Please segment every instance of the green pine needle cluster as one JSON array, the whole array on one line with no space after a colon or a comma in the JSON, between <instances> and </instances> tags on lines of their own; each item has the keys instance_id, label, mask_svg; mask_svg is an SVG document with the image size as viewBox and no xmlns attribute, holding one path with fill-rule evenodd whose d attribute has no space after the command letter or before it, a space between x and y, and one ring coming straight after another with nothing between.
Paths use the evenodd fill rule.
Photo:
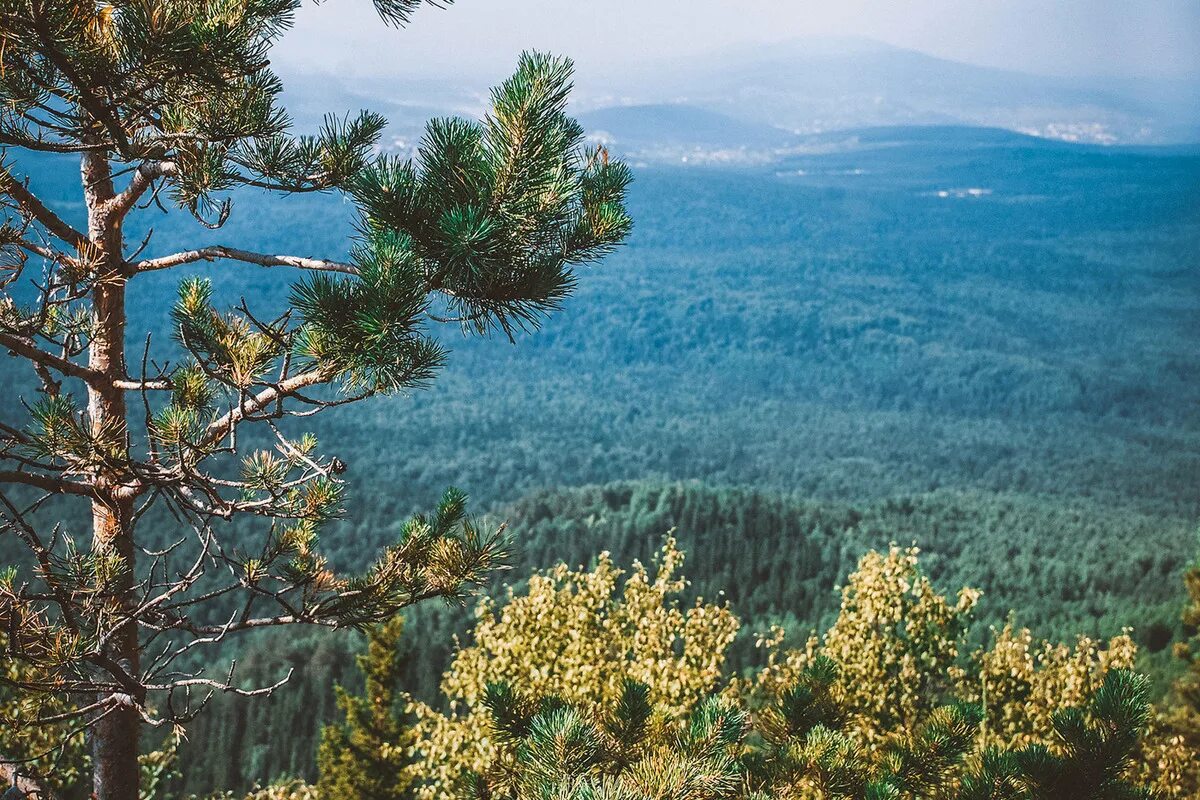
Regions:
<instances>
[{"instance_id":1,"label":"green pine needle cluster","mask_svg":"<svg viewBox=\"0 0 1200 800\"><path fill-rule=\"evenodd\" d=\"M1150 686L1147 677L1125 670L1113 670L1086 708L1065 708L1054 714L1054 728L1061 746L1055 751L1038 744L1016 752L1014 758L1016 772L1022 777L1032 800L1128 800L1153 797L1149 791L1131 785L1123 777L1135 754L1139 735L1149 721Z\"/></svg>"},{"instance_id":2,"label":"green pine needle cluster","mask_svg":"<svg viewBox=\"0 0 1200 800\"><path fill-rule=\"evenodd\" d=\"M443 118L430 123L415 162L384 156L355 177L348 188L362 208L365 248L358 261L391 263L397 260L396 250L410 251L428 290L442 293L454 317L482 332L494 325L511 334L513 329L536 325L540 317L557 306L573 286L573 267L605 255L629 233L631 222L624 208L624 196L631 177L628 168L601 149L584 147L583 129L565 113L573 66L569 60L538 53L523 54L514 75L493 91L492 109L482 122ZM408 234L403 240L386 235L394 230Z\"/></svg>"},{"instance_id":3,"label":"green pine needle cluster","mask_svg":"<svg viewBox=\"0 0 1200 800\"><path fill-rule=\"evenodd\" d=\"M125 428L115 422L99 426L92 424L83 410L77 406L72 395L42 396L29 407L30 422L21 448L32 457L45 459L62 465L68 474L89 474L103 466L119 462Z\"/></svg>"},{"instance_id":4,"label":"green pine needle cluster","mask_svg":"<svg viewBox=\"0 0 1200 800\"><path fill-rule=\"evenodd\" d=\"M495 798L558 798L565 800L632 800L655 797L691 800L734 796L743 783L737 755L749 724L744 712L728 701L713 696L698 704L686 721L668 732L662 718L649 706L647 686L627 680L621 697L609 715L596 718L558 698L548 697L535 703L502 684L490 687L485 701L491 714L492 730L503 751L487 774L464 774L458 795L464 800Z\"/></svg>"},{"instance_id":5,"label":"green pine needle cluster","mask_svg":"<svg viewBox=\"0 0 1200 800\"><path fill-rule=\"evenodd\" d=\"M190 277L181 282L177 304L171 312L178 342L196 357L206 373L217 382L236 390L245 390L262 378L273 367L284 351L284 333L282 329L268 326L256 326L244 315L220 315L212 305L212 287L209 279ZM207 399L212 390L194 385L193 396L195 400ZM193 373L187 377L195 380L197 376Z\"/></svg>"},{"instance_id":6,"label":"green pine needle cluster","mask_svg":"<svg viewBox=\"0 0 1200 800\"><path fill-rule=\"evenodd\" d=\"M314 191L338 186L365 166L386 122L369 111L347 119L329 118L317 136L296 137L290 133L290 117L276 104L283 87L269 68L269 50L293 22L298 0L249 0L240 4L189 0L106 3L98 15L95 4L56 0L50 3L6 0L0 7L7 46L0 53L0 144L54 152L75 152L103 147L129 163L170 159L175 166L169 196L214 226L224 222L230 207L215 196L241 184L290 191ZM379 0L377 5L386 18L403 22L419 3L408 0Z\"/></svg>"},{"instance_id":7,"label":"green pine needle cluster","mask_svg":"<svg viewBox=\"0 0 1200 800\"><path fill-rule=\"evenodd\" d=\"M1117 800L1154 797L1152 793L1125 780L1149 717L1148 682L1129 670L1113 669L1086 707L1061 709L1055 717L1056 745L1035 745L1012 751L990 749L980 756L970 755L978 739L983 712L975 706L954 703L938 709L914 731L896 732L877 747L867 746L842 725L847 716L834 695L837 668L828 659L818 658L776 704L751 716L729 700L711 697L699 703L685 721L675 725L649 706L647 687L628 681L620 701L608 713L590 714L553 696L536 700L521 696L505 685L491 686L485 700L500 753L485 773L464 775L459 794L462 800L560 798L564 800L759 800L765 798L821 798L825 800L914 800L934 797L961 800Z\"/></svg>"},{"instance_id":8,"label":"green pine needle cluster","mask_svg":"<svg viewBox=\"0 0 1200 800\"><path fill-rule=\"evenodd\" d=\"M314 274L294 287L291 303L305 323L297 335L295 353L314 368L325 369L338 376L350 391L393 392L426 384L444 361L444 349L423 332L422 319L431 305L423 272L409 235L377 230L353 252L360 274L354 278L334 278L326 274Z\"/></svg>"}]
</instances>

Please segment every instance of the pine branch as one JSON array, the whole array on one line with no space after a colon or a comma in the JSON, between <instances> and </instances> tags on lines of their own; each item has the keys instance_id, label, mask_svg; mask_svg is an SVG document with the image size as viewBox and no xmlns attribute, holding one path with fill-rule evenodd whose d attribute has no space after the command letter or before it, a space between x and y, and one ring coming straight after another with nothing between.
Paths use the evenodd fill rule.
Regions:
<instances>
[{"instance_id":1,"label":"pine branch","mask_svg":"<svg viewBox=\"0 0 1200 800\"><path fill-rule=\"evenodd\" d=\"M287 255L269 255L223 246L209 246L157 258L128 263L128 270L132 273L145 272L171 268L190 263L222 259L239 261L266 267L290 267L307 270L357 275L359 271L354 265L335 261Z\"/></svg>"},{"instance_id":2,"label":"pine branch","mask_svg":"<svg viewBox=\"0 0 1200 800\"><path fill-rule=\"evenodd\" d=\"M30 338L7 333L0 332L0 345L21 356L52 369L64 375L82 380L94 387L104 387L106 377L101 373L38 348Z\"/></svg>"},{"instance_id":3,"label":"pine branch","mask_svg":"<svg viewBox=\"0 0 1200 800\"><path fill-rule=\"evenodd\" d=\"M372 0L378 14L386 23L399 27L407 24L417 9L423 4L427 4L437 8L444 8L450 5L454 0Z\"/></svg>"},{"instance_id":4,"label":"pine branch","mask_svg":"<svg viewBox=\"0 0 1200 800\"><path fill-rule=\"evenodd\" d=\"M259 392L258 394L244 400L228 412L207 426L198 444L201 449L213 446L230 433L243 419L260 411L267 407L308 387L328 382L330 377L326 371L319 369L314 369L284 380Z\"/></svg>"},{"instance_id":5,"label":"pine branch","mask_svg":"<svg viewBox=\"0 0 1200 800\"><path fill-rule=\"evenodd\" d=\"M83 249L88 243L87 237L64 221L29 190L25 183L16 179L7 169L0 167L0 192L13 198L28 215L43 225L48 231L61 240L78 249Z\"/></svg>"},{"instance_id":6,"label":"pine branch","mask_svg":"<svg viewBox=\"0 0 1200 800\"><path fill-rule=\"evenodd\" d=\"M156 179L178 175L178 168L174 162L166 161L143 163L135 171L132 179L126 189L112 198L106 205L107 210L122 218L153 184Z\"/></svg>"},{"instance_id":7,"label":"pine branch","mask_svg":"<svg viewBox=\"0 0 1200 800\"><path fill-rule=\"evenodd\" d=\"M51 476L24 472L15 470L0 470L0 484L8 483L25 485L42 489L49 492L89 497L94 495L93 489L89 485Z\"/></svg>"},{"instance_id":8,"label":"pine branch","mask_svg":"<svg viewBox=\"0 0 1200 800\"><path fill-rule=\"evenodd\" d=\"M122 154L127 153L129 148L128 138L112 110L98 97L94 85L80 75L72 61L56 46L54 34L48 27L39 1L30 4L32 26L41 42L41 53L73 87L74 100L87 111L94 121L103 127L111 137L111 143Z\"/></svg>"}]
</instances>

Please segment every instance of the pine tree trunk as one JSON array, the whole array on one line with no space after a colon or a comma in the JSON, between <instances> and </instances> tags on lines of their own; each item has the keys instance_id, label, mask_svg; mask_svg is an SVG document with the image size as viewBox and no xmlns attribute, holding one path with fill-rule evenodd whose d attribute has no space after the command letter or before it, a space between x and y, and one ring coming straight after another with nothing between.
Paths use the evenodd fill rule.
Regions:
<instances>
[{"instance_id":1,"label":"pine tree trunk","mask_svg":"<svg viewBox=\"0 0 1200 800\"><path fill-rule=\"evenodd\" d=\"M139 779L138 753L139 749L140 719L135 709L127 706L104 717L92 728L93 786L95 800L137 800ZM93 523L96 546L104 548L126 560L128 567L119 587L127 593L132 586L133 550L127 501L119 502L111 509L106 501L94 501L93 506ZM136 624L129 624L108 646L105 655L135 676L138 670L138 646Z\"/></svg>"},{"instance_id":2,"label":"pine tree trunk","mask_svg":"<svg viewBox=\"0 0 1200 800\"><path fill-rule=\"evenodd\" d=\"M125 395L114 383L125 377L125 286L121 218L105 208L114 193L110 167L104 155L90 154L83 156L82 175L88 210L88 235L91 240L97 273L92 294L94 327L89 345L89 367L113 380L112 386L89 386L88 416L95 429L119 427L123 450L127 448ZM93 765L93 797L97 800L138 800L140 718L130 702L101 719L91 730ZM93 551L115 556L124 562L115 590L123 605L134 605L135 555L132 526L132 495L122 483L124 477L118 470L101 471L95 478L95 498L92 503ZM139 667L138 633L136 623L128 623L113 637L102 655L136 678Z\"/></svg>"}]
</instances>

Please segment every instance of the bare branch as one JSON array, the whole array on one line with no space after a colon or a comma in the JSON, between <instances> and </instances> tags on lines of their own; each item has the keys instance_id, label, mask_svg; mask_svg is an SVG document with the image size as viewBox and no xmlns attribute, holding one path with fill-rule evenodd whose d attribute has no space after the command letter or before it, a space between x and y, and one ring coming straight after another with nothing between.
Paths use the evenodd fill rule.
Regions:
<instances>
[{"instance_id":1,"label":"bare branch","mask_svg":"<svg viewBox=\"0 0 1200 800\"><path fill-rule=\"evenodd\" d=\"M87 237L64 221L31 192L25 184L17 179L6 169L0 168L0 191L15 200L27 214L34 218L56 237L78 249L82 249L88 242Z\"/></svg>"},{"instance_id":2,"label":"bare branch","mask_svg":"<svg viewBox=\"0 0 1200 800\"><path fill-rule=\"evenodd\" d=\"M0 345L19 355L32 361L50 368L64 375L80 379L94 386L104 386L104 377L102 373L40 349L31 338L0 332Z\"/></svg>"},{"instance_id":3,"label":"bare branch","mask_svg":"<svg viewBox=\"0 0 1200 800\"><path fill-rule=\"evenodd\" d=\"M269 696L288 682L294 673L294 668L290 668L285 676L274 684L256 689L242 689L232 685L232 677L236 664L235 660L231 665L227 679L223 682L205 678L194 678L175 681L167 685L147 687L153 691L161 691L196 686L209 687L226 693L230 693L245 697Z\"/></svg>"},{"instance_id":4,"label":"bare branch","mask_svg":"<svg viewBox=\"0 0 1200 800\"><path fill-rule=\"evenodd\" d=\"M127 269L132 273L160 270L200 261L210 261L221 259L240 261L266 267L290 267L309 270L358 275L360 271L354 265L342 262L287 255L276 255L264 254L222 246L211 246L193 250L185 251L158 258L142 260L128 264Z\"/></svg>"},{"instance_id":5,"label":"bare branch","mask_svg":"<svg viewBox=\"0 0 1200 800\"><path fill-rule=\"evenodd\" d=\"M20 239L14 242L17 246L48 261L64 263L70 265L75 265L75 260L68 257L64 254L43 245L23 239Z\"/></svg>"},{"instance_id":6,"label":"bare branch","mask_svg":"<svg viewBox=\"0 0 1200 800\"><path fill-rule=\"evenodd\" d=\"M115 380L112 385L116 388L128 391L168 391L174 389L173 385L169 380L163 379L131 380Z\"/></svg>"},{"instance_id":7,"label":"bare branch","mask_svg":"<svg viewBox=\"0 0 1200 800\"><path fill-rule=\"evenodd\" d=\"M318 369L302 373L263 390L252 397L247 398L234 408L208 426L198 445L203 448L214 445L231 432L236 425L248 416L254 414L302 389L330 381L330 376L327 371Z\"/></svg>"},{"instance_id":8,"label":"bare branch","mask_svg":"<svg viewBox=\"0 0 1200 800\"><path fill-rule=\"evenodd\" d=\"M173 161L143 163L135 171L132 179L126 189L109 200L107 204L107 210L122 218L153 184L155 180L177 174L177 167Z\"/></svg>"},{"instance_id":9,"label":"bare branch","mask_svg":"<svg viewBox=\"0 0 1200 800\"><path fill-rule=\"evenodd\" d=\"M70 494L80 496L90 497L94 496L93 488L89 485L51 476L8 470L0 470L0 484L10 483L21 484L36 487L50 492Z\"/></svg>"},{"instance_id":10,"label":"bare branch","mask_svg":"<svg viewBox=\"0 0 1200 800\"><path fill-rule=\"evenodd\" d=\"M111 382L101 373L87 367L38 348L31 338L0 332L0 345L38 365L52 369L64 375L82 380L95 387L110 385L114 388L129 391L155 391L170 390L174 387L168 379L149 379L143 380L119 379Z\"/></svg>"}]
</instances>

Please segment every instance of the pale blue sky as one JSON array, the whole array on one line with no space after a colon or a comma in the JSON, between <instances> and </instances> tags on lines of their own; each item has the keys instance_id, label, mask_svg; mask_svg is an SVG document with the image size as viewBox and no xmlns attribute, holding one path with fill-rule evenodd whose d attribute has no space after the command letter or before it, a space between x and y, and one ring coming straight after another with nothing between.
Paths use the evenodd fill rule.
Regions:
<instances>
[{"instance_id":1,"label":"pale blue sky","mask_svg":"<svg viewBox=\"0 0 1200 800\"><path fill-rule=\"evenodd\" d=\"M381 26L366 0L326 0L320 5L306 5L274 59L287 71L334 71L346 75L485 75L506 71L520 50L533 47L575 57L582 75L596 77L631 60L644 60L646 54L666 58L733 46L810 36L864 36L956 60L1045 74L1139 76L1200 74L1200 0L774 0L460 0L447 10L423 9L408 29L398 31Z\"/></svg>"}]
</instances>

